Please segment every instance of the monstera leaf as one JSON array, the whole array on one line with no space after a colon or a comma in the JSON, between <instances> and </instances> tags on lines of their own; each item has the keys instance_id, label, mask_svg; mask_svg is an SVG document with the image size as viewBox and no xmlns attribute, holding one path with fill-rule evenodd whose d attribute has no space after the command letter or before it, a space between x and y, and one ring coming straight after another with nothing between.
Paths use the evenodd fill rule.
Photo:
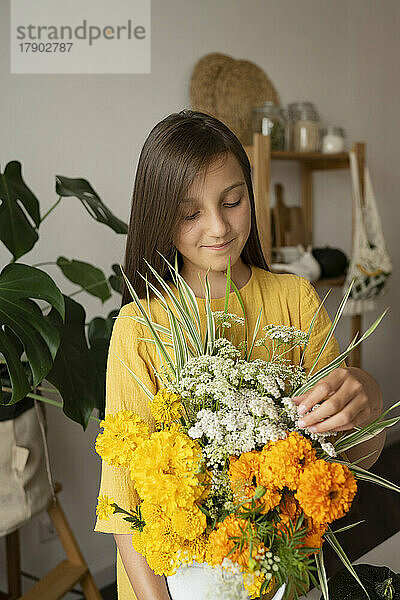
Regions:
<instances>
[{"instance_id":1,"label":"monstera leaf","mask_svg":"<svg viewBox=\"0 0 400 600\"><path fill-rule=\"evenodd\" d=\"M63 400L63 411L68 417L82 425L86 429L91 413L97 406L104 393L104 378L97 373L96 361L88 345L85 334L85 320L86 314L84 309L79 303L64 295L65 309L65 322L61 322L56 311L52 309L48 316L50 321L58 331L61 339L60 345L52 367L45 379L57 388Z\"/></svg>"},{"instance_id":2,"label":"monstera leaf","mask_svg":"<svg viewBox=\"0 0 400 600\"><path fill-rule=\"evenodd\" d=\"M41 223L39 203L36 197L33 193L26 185L22 178L21 167L21 163L17 161L12 161L7 164L3 175L0 171L0 239L12 254L15 261L32 249L38 239L37 229ZM31 224L32 220L36 228Z\"/></svg>"},{"instance_id":3,"label":"monstera leaf","mask_svg":"<svg viewBox=\"0 0 400 600\"><path fill-rule=\"evenodd\" d=\"M57 264L60 268L65 276L71 281L79 285L83 288L90 294L99 298L103 302L110 298L111 294L108 282L102 270L85 262L79 261L74 259L70 260L62 256L57 259Z\"/></svg>"},{"instance_id":4,"label":"monstera leaf","mask_svg":"<svg viewBox=\"0 0 400 600\"><path fill-rule=\"evenodd\" d=\"M20 401L47 376L52 366L60 344L60 334L48 316L43 315L41 308L31 298L47 301L52 307L52 311L57 314L61 322L65 316L65 308L62 293L48 274L37 268L25 264L11 263L4 268L0 275L0 352L4 357L9 374L12 390L10 404ZM24 369L20 359L24 350L29 369ZM3 403L3 395L0 388L0 402Z\"/></svg>"},{"instance_id":5,"label":"monstera leaf","mask_svg":"<svg viewBox=\"0 0 400 600\"><path fill-rule=\"evenodd\" d=\"M119 314L119 310L113 310L108 314L107 318L97 317L93 318L88 327L88 334L90 349L93 357L96 363L96 368L99 381L104 383L106 379L106 367L110 341L112 329L115 321L115 317ZM96 406L99 410L99 417L102 419L105 415L105 386L103 385L102 393L99 395Z\"/></svg>"},{"instance_id":6,"label":"monstera leaf","mask_svg":"<svg viewBox=\"0 0 400 600\"><path fill-rule=\"evenodd\" d=\"M124 282L121 274L121 270L119 265L117 264L113 264L112 266L113 274L109 276L108 280L110 285L113 290L121 294L122 294L123 290L123 284Z\"/></svg>"},{"instance_id":7,"label":"monstera leaf","mask_svg":"<svg viewBox=\"0 0 400 600\"><path fill-rule=\"evenodd\" d=\"M127 224L116 217L101 200L87 180L79 178L68 178L60 175L56 175L56 192L59 196L68 197L72 196L78 198L92 217L99 222L107 225L117 233L127 234L128 229Z\"/></svg>"}]
</instances>

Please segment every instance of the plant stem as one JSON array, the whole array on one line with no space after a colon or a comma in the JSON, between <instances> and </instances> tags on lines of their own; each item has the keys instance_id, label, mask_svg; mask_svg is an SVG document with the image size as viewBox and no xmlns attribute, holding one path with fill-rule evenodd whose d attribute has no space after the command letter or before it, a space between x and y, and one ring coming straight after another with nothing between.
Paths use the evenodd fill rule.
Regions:
<instances>
[{"instance_id":1,"label":"plant stem","mask_svg":"<svg viewBox=\"0 0 400 600\"><path fill-rule=\"evenodd\" d=\"M70 298L83 291L86 291L91 288L94 287L101 285L102 283L106 283L108 286L108 281L105 277L103 281L104 282L96 282L87 286L82 287L74 292L70 294L66 295Z\"/></svg>"},{"instance_id":2,"label":"plant stem","mask_svg":"<svg viewBox=\"0 0 400 600\"><path fill-rule=\"evenodd\" d=\"M41 219L40 222L40 224L43 223L44 220L59 203L61 201L62 197L63 196L59 196L58 200L56 201L54 205L50 207L50 208Z\"/></svg>"},{"instance_id":3,"label":"plant stem","mask_svg":"<svg viewBox=\"0 0 400 600\"><path fill-rule=\"evenodd\" d=\"M57 263L53 261L46 261L44 262L36 263L30 266L34 267L37 267L45 265L57 265Z\"/></svg>"},{"instance_id":4,"label":"plant stem","mask_svg":"<svg viewBox=\"0 0 400 600\"><path fill-rule=\"evenodd\" d=\"M61 408L63 407L63 403L52 399L41 396L32 392L28 392L25 397L29 397L46 403ZM7 387L2 387L2 391L4 391L12 393L12 389ZM100 422L100 419L96 417L92 416L88 417L96 422Z\"/></svg>"}]
</instances>

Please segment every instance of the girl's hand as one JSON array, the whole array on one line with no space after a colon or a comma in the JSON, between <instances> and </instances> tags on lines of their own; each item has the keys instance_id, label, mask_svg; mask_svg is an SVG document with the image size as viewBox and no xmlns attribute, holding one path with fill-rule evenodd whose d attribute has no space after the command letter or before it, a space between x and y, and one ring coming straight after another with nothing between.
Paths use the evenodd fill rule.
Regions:
<instances>
[{"instance_id":1,"label":"girl's hand","mask_svg":"<svg viewBox=\"0 0 400 600\"><path fill-rule=\"evenodd\" d=\"M308 427L310 431L317 433L329 431L341 431L351 429L356 426L362 426L372 421L381 414L383 404L381 391L375 379L367 372L356 367L335 368L331 373L322 379L309 391L292 399L298 407L298 411L302 418L298 421L298 425L303 428ZM311 412L312 407L318 403L322 404Z\"/></svg>"}]
</instances>

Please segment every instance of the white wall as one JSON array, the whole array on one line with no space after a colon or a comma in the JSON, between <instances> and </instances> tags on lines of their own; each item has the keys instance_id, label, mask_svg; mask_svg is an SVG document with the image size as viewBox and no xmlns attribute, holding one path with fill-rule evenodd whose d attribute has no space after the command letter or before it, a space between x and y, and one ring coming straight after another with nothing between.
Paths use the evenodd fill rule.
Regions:
<instances>
[{"instance_id":1,"label":"white wall","mask_svg":"<svg viewBox=\"0 0 400 600\"><path fill-rule=\"evenodd\" d=\"M140 148L151 127L165 115L189 106L189 79L195 63L204 54L217 51L255 62L262 67L274 83L284 104L298 100L312 100L325 121L345 127L350 142L366 141L367 155L378 200L389 251L396 266L400 255L398 234L400 177L398 162L399 121L398 114L400 81L398 69L400 4L395 0L201 0L152 0L152 72L148 75L10 75L9 70L9 6L6 0L0 0L0 73L1 77L0 160L2 171L9 160L22 161L24 178L41 200L42 215L55 202L54 174L87 178L112 211L127 222L134 175ZM55 408L48 408L49 442L54 475L65 486L60 498L70 523L93 572L98 575L106 565L112 570L115 544L110 536L92 532L100 466L92 447L98 430L93 422L85 433ZM64 256L86 260L109 271L110 264L122 261L125 238L94 222L83 209L77 199L65 199L42 225L39 243L22 261L31 264ZM349 172L319 173L315 175L315 246L329 244L349 251L351 225ZM364 368L373 373L380 383L387 403L397 401L396 360L398 324L399 280L395 272L387 296L379 301L379 308L364 320L370 324L387 305L392 308L376 333L363 346ZM37 525L34 520L22 529L23 570L41 575L63 557L58 541L38 544ZM273 164L273 181L284 181L288 204L299 202L298 169L297 165ZM119 305L119 297L102 305L93 298L79 296L87 308L87 316L104 315ZM53 265L47 269L67 294L76 289L63 279ZM349 320L345 318L337 334L342 348L349 337ZM327 306L331 313L340 300L340 291L335 289ZM4 552L0 547L0 587L4 587ZM10 255L0 247L1 264L9 262ZM112 571L103 571L102 585Z\"/></svg>"}]
</instances>

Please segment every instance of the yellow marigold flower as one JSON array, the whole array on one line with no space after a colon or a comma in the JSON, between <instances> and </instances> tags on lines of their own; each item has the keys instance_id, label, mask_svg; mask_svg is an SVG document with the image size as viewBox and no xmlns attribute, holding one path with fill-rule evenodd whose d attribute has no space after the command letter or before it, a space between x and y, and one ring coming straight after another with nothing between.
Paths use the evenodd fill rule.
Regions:
<instances>
[{"instance_id":1,"label":"yellow marigold flower","mask_svg":"<svg viewBox=\"0 0 400 600\"><path fill-rule=\"evenodd\" d=\"M201 535L207 526L206 516L196 505L189 509L184 509L182 508L175 510L171 517L171 524L176 533L181 537L188 540L193 540Z\"/></svg>"},{"instance_id":2,"label":"yellow marigold flower","mask_svg":"<svg viewBox=\"0 0 400 600\"><path fill-rule=\"evenodd\" d=\"M170 525L170 519L165 513L159 505L153 504L146 499L141 503L141 513L142 517L146 524L150 525L150 524L162 522Z\"/></svg>"},{"instance_id":3,"label":"yellow marigold flower","mask_svg":"<svg viewBox=\"0 0 400 600\"><path fill-rule=\"evenodd\" d=\"M161 389L154 397L150 405L151 412L156 422L168 424L179 419L183 413L183 405L181 401L181 396L175 393L170 392L165 389Z\"/></svg>"},{"instance_id":4,"label":"yellow marigold flower","mask_svg":"<svg viewBox=\"0 0 400 600\"><path fill-rule=\"evenodd\" d=\"M110 516L115 512L115 507L113 506L114 498L111 498L106 495L100 495L98 498L98 503L96 509L96 513L100 520L109 520Z\"/></svg>"},{"instance_id":5,"label":"yellow marigold flower","mask_svg":"<svg viewBox=\"0 0 400 600\"><path fill-rule=\"evenodd\" d=\"M246 590L251 599L256 599L260 597L260 590L263 583L265 579L265 576L262 572L259 576L247 571L243 573L243 583ZM274 583L274 578L271 578L270 582L263 594L265 594L271 591L273 587Z\"/></svg>"},{"instance_id":6,"label":"yellow marigold flower","mask_svg":"<svg viewBox=\"0 0 400 600\"><path fill-rule=\"evenodd\" d=\"M133 531L132 529L132 544L134 549L138 552L144 556L146 555L146 536L144 533L134 529Z\"/></svg>"},{"instance_id":7,"label":"yellow marigold flower","mask_svg":"<svg viewBox=\"0 0 400 600\"><path fill-rule=\"evenodd\" d=\"M161 506L168 516L172 516L177 508L192 508L199 495L203 494L203 486L200 486L198 475L202 460L201 448L176 426L169 429L153 433L149 439L143 442L134 453L130 466L131 476L135 483L136 488L141 498L145 498L148 502Z\"/></svg>"},{"instance_id":8,"label":"yellow marigold flower","mask_svg":"<svg viewBox=\"0 0 400 600\"><path fill-rule=\"evenodd\" d=\"M261 453L256 451L250 451L242 454L239 458L233 457L230 458L229 476L231 488L237 503L243 502L246 498L250 499L254 496L257 486L260 485L260 474L259 470ZM264 504L263 513L267 512L279 504L281 495L276 488L267 488L265 494L259 499L255 501L256 505Z\"/></svg>"},{"instance_id":9,"label":"yellow marigold flower","mask_svg":"<svg viewBox=\"0 0 400 600\"><path fill-rule=\"evenodd\" d=\"M298 489L296 493L296 497L306 515L312 518L314 522L321 523L329 523L341 517L348 512L357 490L357 485L354 477L346 466L338 463L331 463L320 459L307 466L300 476Z\"/></svg>"},{"instance_id":10,"label":"yellow marigold flower","mask_svg":"<svg viewBox=\"0 0 400 600\"><path fill-rule=\"evenodd\" d=\"M146 538L146 545L147 551L150 547L154 551L160 551L175 552L180 546L180 541L179 537L172 526L171 519L165 513L160 506L152 504L145 500L141 505L141 515L146 524L143 531Z\"/></svg>"},{"instance_id":11,"label":"yellow marigold flower","mask_svg":"<svg viewBox=\"0 0 400 600\"><path fill-rule=\"evenodd\" d=\"M133 411L123 410L113 414L109 414L100 423L100 427L104 427L104 431L97 436L95 447L98 454L110 465L122 467L128 467L134 452L138 446L149 437L149 426L143 421Z\"/></svg>"},{"instance_id":12,"label":"yellow marigold flower","mask_svg":"<svg viewBox=\"0 0 400 600\"><path fill-rule=\"evenodd\" d=\"M182 540L180 551L178 554L180 560L185 563L190 563L194 560L200 564L205 562L206 555L206 551L208 540L208 536L204 534L192 540L188 540L186 539Z\"/></svg>"},{"instance_id":13,"label":"yellow marigold flower","mask_svg":"<svg viewBox=\"0 0 400 600\"><path fill-rule=\"evenodd\" d=\"M171 553L163 551L153 551L153 549L148 549L146 554L146 558L149 565L155 574L168 576L172 575L176 572L179 565L177 558L176 552Z\"/></svg>"},{"instance_id":14,"label":"yellow marigold flower","mask_svg":"<svg viewBox=\"0 0 400 600\"><path fill-rule=\"evenodd\" d=\"M206 562L213 566L222 564L223 560L234 548L235 544L235 540L230 538L242 536L242 529L245 530L247 526L246 521L233 515L228 515L223 522L218 524L216 528L210 533L206 555ZM248 541L244 541L241 551L238 547L229 556L230 561L238 563L242 567L248 568L250 552ZM257 541L254 531L252 557L256 556L258 548L262 545Z\"/></svg>"},{"instance_id":15,"label":"yellow marigold flower","mask_svg":"<svg viewBox=\"0 0 400 600\"><path fill-rule=\"evenodd\" d=\"M291 490L296 490L298 485L300 475L306 466L315 461L316 457L316 453L312 446L311 442L297 432L291 432L286 439L279 440L275 442L270 442L262 449L260 460L260 483L268 488L281 488L286 487Z\"/></svg>"}]
</instances>

